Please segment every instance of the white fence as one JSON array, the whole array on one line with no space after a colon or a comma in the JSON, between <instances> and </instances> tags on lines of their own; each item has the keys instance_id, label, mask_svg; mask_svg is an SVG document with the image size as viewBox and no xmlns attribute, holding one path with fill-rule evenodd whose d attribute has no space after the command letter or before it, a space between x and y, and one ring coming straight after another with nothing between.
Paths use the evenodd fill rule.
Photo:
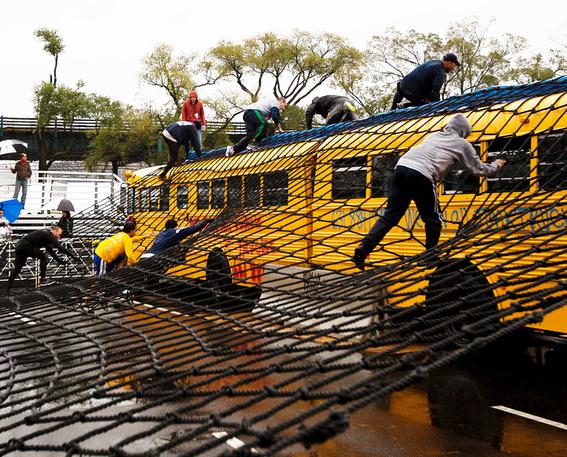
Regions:
<instances>
[{"instance_id":1,"label":"white fence","mask_svg":"<svg viewBox=\"0 0 567 457\"><path fill-rule=\"evenodd\" d=\"M76 255L78 260L74 260L63 265L59 265L49 254L48 256L47 279L80 278L87 276L92 276L94 273L92 261L93 251L92 240L75 238L61 240L61 244ZM13 239L0 239L0 283L5 282L14 267L15 253L15 247L20 238L16 237ZM29 258L17 279L36 280L39 276L39 261ZM64 257L63 253L58 253L58 257Z\"/></svg>"},{"instance_id":2,"label":"white fence","mask_svg":"<svg viewBox=\"0 0 567 457\"><path fill-rule=\"evenodd\" d=\"M120 190L124 183L119 177L111 173L101 172L37 171L37 163L32 163L32 177L29 182L25 208L27 213L38 213L56 209L61 199L66 198L72 202L77 212L99 204L108 197L115 198L118 203L120 196ZM15 176L10 172L9 167L14 165L13 160L7 164L3 160L0 164L0 200L12 198L15 184Z\"/></svg>"}]
</instances>

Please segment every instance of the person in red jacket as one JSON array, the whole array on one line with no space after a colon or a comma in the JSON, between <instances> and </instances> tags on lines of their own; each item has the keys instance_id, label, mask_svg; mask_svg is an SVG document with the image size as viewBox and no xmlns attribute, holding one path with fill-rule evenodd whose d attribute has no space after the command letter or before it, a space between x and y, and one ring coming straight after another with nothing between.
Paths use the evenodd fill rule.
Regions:
<instances>
[{"instance_id":1,"label":"person in red jacket","mask_svg":"<svg viewBox=\"0 0 567 457\"><path fill-rule=\"evenodd\" d=\"M188 121L193 123L196 127L199 141L202 150L202 134L205 130L206 125L206 121L202 102L198 101L198 95L196 91L192 90L183 105L182 110L182 121ZM188 155L185 159L189 160Z\"/></svg>"}]
</instances>

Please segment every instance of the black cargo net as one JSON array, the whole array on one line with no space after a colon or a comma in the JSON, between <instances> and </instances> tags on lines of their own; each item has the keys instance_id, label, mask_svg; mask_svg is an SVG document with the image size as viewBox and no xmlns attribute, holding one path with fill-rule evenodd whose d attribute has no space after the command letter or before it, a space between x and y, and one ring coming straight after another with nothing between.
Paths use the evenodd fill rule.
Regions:
<instances>
[{"instance_id":1,"label":"black cargo net","mask_svg":"<svg viewBox=\"0 0 567 457\"><path fill-rule=\"evenodd\" d=\"M165 183L156 180L159 169L133 182L123 195L75 216L75 236L85 243L114 234L132 213L140 236L163 228L165 220L176 218L181 228L204 219L209 224L171 249L95 278L88 265L79 269L84 275L26 292L26 282L16 282L15 293L0 300L0 454L135 456L182 455L273 455L296 444L308 448L348 429L350 414L505 336L534 323L551 331L567 333L552 322L565 303L567 150L567 94L561 79L504 91L508 99L474 98L467 107L452 98L437 110L411 109L352 123L267 140L258 150L227 159L210 157L173 169ZM353 251L385 207L397 158L430 133L441 130L454 112L463 112L472 123L471 141L484 161L505 158L507 165L494 178L477 178L455 169L437 188L445 225L438 248L425 251L423 225L413 205L367 260L366 271L359 271L351 261ZM151 245L153 236L134 244L141 253Z\"/></svg>"}]
</instances>

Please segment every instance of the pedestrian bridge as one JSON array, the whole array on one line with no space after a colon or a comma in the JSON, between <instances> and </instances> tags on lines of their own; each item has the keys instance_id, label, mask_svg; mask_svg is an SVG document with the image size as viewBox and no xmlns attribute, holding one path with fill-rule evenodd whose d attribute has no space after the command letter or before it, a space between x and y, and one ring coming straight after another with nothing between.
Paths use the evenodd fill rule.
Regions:
<instances>
[{"instance_id":1,"label":"pedestrian bridge","mask_svg":"<svg viewBox=\"0 0 567 457\"><path fill-rule=\"evenodd\" d=\"M94 119L76 119L69 125L59 119L55 119L46 126L44 135L49 155L49 160L83 160L88 151L89 134L97 130L99 126L98 121ZM0 115L0 140L14 138L27 142L30 150L30 159L34 160L37 156L37 141L35 134L37 127L37 119L27 117L12 117ZM244 122L232 122L228 123L213 120L207 122L207 130L211 133L221 130L233 139L245 133ZM158 144L158 150L164 145Z\"/></svg>"}]
</instances>

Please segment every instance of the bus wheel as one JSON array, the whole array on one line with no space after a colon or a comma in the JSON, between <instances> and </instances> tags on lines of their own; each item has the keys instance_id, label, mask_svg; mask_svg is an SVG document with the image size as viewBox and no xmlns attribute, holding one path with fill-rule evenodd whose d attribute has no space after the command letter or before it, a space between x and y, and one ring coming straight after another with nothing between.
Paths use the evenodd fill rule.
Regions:
<instances>
[{"instance_id":1,"label":"bus wheel","mask_svg":"<svg viewBox=\"0 0 567 457\"><path fill-rule=\"evenodd\" d=\"M206 272L206 277L207 283L212 295L215 304L223 306L231 304L231 294L233 287L230 265L225 253L219 248L214 248L209 254L207 261Z\"/></svg>"},{"instance_id":2,"label":"bus wheel","mask_svg":"<svg viewBox=\"0 0 567 457\"><path fill-rule=\"evenodd\" d=\"M442 370L438 373L434 373L427 383L428 406L432 425L442 429L452 431L464 436L477 439L490 444L495 449L500 449L502 440L503 426L501 419L491 408L490 390L485 389L483 383L468 372L457 370Z\"/></svg>"},{"instance_id":3,"label":"bus wheel","mask_svg":"<svg viewBox=\"0 0 567 457\"><path fill-rule=\"evenodd\" d=\"M436 314L435 321L431 321L431 325L438 323L444 319L448 321L444 329L446 334L454 334L460 332L463 326L479 320L483 318L496 313L498 309L495 303L490 307L486 307L486 303L494 301L494 295L488 282L484 275L476 266L466 259L453 259L441 265L437 269L429 278L429 284L426 290L426 312L441 308L441 313ZM465 311L471 312L470 316L463 320L451 322L452 318ZM482 310L474 310L475 306L482 306Z\"/></svg>"},{"instance_id":4,"label":"bus wheel","mask_svg":"<svg viewBox=\"0 0 567 457\"><path fill-rule=\"evenodd\" d=\"M220 248L214 248L209 254L207 262L206 273L207 284L210 291L215 305L225 308L230 307L232 311L250 311L257 305L260 295L260 289L257 287L250 287L238 286L233 283L230 264L226 255Z\"/></svg>"}]
</instances>

